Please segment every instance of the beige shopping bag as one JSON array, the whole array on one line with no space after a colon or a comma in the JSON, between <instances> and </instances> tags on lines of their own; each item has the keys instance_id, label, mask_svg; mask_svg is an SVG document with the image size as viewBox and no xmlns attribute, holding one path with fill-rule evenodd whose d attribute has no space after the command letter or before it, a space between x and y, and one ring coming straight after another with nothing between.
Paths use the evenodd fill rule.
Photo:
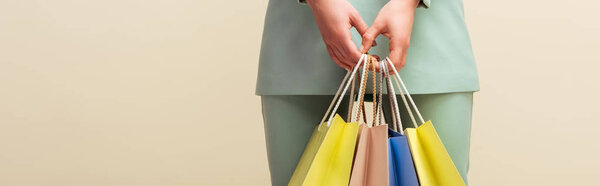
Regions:
<instances>
[{"instance_id":1,"label":"beige shopping bag","mask_svg":"<svg viewBox=\"0 0 600 186\"><path fill-rule=\"evenodd\" d=\"M388 186L388 153L387 149L388 145L388 125L382 124L381 119L377 123L377 116L380 110L378 109L380 104L377 100L376 95L376 78L374 66L372 64L373 70L373 127L369 126L366 122L359 125L359 133L355 157L349 184L351 186ZM360 114L364 104L365 85L362 81L359 94L359 105L357 105L357 117L356 121L359 121ZM365 68L363 68L364 76L368 75L368 69L365 73ZM371 57L368 64L371 64L371 60L377 60Z\"/></svg>"}]
</instances>

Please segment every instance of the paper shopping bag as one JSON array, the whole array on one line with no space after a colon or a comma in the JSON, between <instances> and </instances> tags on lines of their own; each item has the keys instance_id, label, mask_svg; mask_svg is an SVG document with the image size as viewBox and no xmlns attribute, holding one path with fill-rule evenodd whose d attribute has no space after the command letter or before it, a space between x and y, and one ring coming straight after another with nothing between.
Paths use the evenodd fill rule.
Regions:
<instances>
[{"instance_id":1,"label":"paper shopping bag","mask_svg":"<svg viewBox=\"0 0 600 186\"><path fill-rule=\"evenodd\" d=\"M407 128L405 131L418 175L420 184L423 186L464 186L466 185L444 146L430 120L416 128Z\"/></svg>"},{"instance_id":2,"label":"paper shopping bag","mask_svg":"<svg viewBox=\"0 0 600 186\"><path fill-rule=\"evenodd\" d=\"M377 116L380 116L380 101L377 100L377 86L375 64L371 65L373 74L373 87L373 127L368 126L366 123L360 125L360 130L359 139L357 143L357 147L350 180L350 186L388 186L387 144L388 135L387 130L388 126L382 123L380 119L377 123ZM358 107L364 108L365 85L366 81L362 81L359 94L359 105L355 110L359 111L356 117L360 117L361 110ZM365 80L368 73L367 69L369 64L376 62L375 58L370 56L363 71L363 80Z\"/></svg>"},{"instance_id":3,"label":"paper shopping bag","mask_svg":"<svg viewBox=\"0 0 600 186\"><path fill-rule=\"evenodd\" d=\"M408 142L407 137L403 134L402 125L398 104L395 94L394 87L389 76L389 71L387 67L387 63L383 62L381 66L384 73L384 78L386 81L388 93L391 109L390 108L394 129L389 129L389 180L390 186L418 186L419 184L418 178L415 169L414 164ZM403 101L405 101L403 94L402 97ZM411 109L408 106L407 109ZM402 91L400 91L401 95Z\"/></svg>"},{"instance_id":4,"label":"paper shopping bag","mask_svg":"<svg viewBox=\"0 0 600 186\"><path fill-rule=\"evenodd\" d=\"M349 86L353 80L360 64L367 55L363 54L356 65L351 72L349 70L344 78L323 118L320 123L315 129L288 184L290 186L327 186L348 185L354 154L358 130L358 123L354 122L346 123L336 112ZM349 78L351 80L346 82Z\"/></svg>"},{"instance_id":5,"label":"paper shopping bag","mask_svg":"<svg viewBox=\"0 0 600 186\"><path fill-rule=\"evenodd\" d=\"M358 123L346 123L337 113L332 123L324 138L322 144L319 148L311 165L308 171L305 179L302 185L309 186L313 186L344 185L348 184L352 163L355 147L358 128Z\"/></svg>"},{"instance_id":6,"label":"paper shopping bag","mask_svg":"<svg viewBox=\"0 0 600 186\"><path fill-rule=\"evenodd\" d=\"M318 186L335 185L347 185L349 180L358 129L358 123L346 123L337 113L331 125L331 126L322 125L320 130L316 128L300 160L288 185Z\"/></svg>"},{"instance_id":7,"label":"paper shopping bag","mask_svg":"<svg viewBox=\"0 0 600 186\"><path fill-rule=\"evenodd\" d=\"M388 125L381 125L370 127L360 124L363 126L358 143L349 186L388 186L388 174L387 135Z\"/></svg>"},{"instance_id":8,"label":"paper shopping bag","mask_svg":"<svg viewBox=\"0 0 600 186\"><path fill-rule=\"evenodd\" d=\"M431 121L425 122L409 92L390 59L386 57L383 67L385 69L388 63L395 74L395 82L398 87L400 87L400 95L412 121L415 128L406 128L404 132L407 138L411 154L412 154L416 172L421 186L464 186L466 185L444 146ZM412 112L408 102L410 102L422 125L418 126L415 118Z\"/></svg>"},{"instance_id":9,"label":"paper shopping bag","mask_svg":"<svg viewBox=\"0 0 600 186\"><path fill-rule=\"evenodd\" d=\"M403 135L390 129L389 130L389 170L389 186L418 186L419 184L416 173L410 150L408 144L406 136Z\"/></svg>"},{"instance_id":10,"label":"paper shopping bag","mask_svg":"<svg viewBox=\"0 0 600 186\"><path fill-rule=\"evenodd\" d=\"M319 129L319 126L315 127L312 135L308 142L302 155L290 180L289 185L302 185L307 175L309 168L310 168L317 153L322 144L325 137L330 128L324 125Z\"/></svg>"}]
</instances>

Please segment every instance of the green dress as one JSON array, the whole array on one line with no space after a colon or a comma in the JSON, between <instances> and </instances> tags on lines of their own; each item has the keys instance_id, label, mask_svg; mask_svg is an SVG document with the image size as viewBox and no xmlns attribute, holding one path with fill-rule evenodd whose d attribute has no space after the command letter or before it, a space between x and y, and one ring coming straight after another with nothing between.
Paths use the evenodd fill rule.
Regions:
<instances>
[{"instance_id":1,"label":"green dress","mask_svg":"<svg viewBox=\"0 0 600 186\"><path fill-rule=\"evenodd\" d=\"M264 27L259 63L259 68L256 91L257 95L333 95L346 71L335 64L329 56L313 17L310 7L295 0L269 0ZM457 92L470 92L479 90L477 71L469 37L464 19L462 0L441 0L432 2L423 1L424 6L416 9L412 34L408 51L406 64L400 73L411 93L416 94L423 94ZM381 7L386 4L389 0L348 0L361 15L368 25L372 23ZM387 38L381 36L376 39L378 45L368 52L382 57L387 56L389 52ZM356 45L360 46L361 36L352 28L352 36Z\"/></svg>"}]
</instances>

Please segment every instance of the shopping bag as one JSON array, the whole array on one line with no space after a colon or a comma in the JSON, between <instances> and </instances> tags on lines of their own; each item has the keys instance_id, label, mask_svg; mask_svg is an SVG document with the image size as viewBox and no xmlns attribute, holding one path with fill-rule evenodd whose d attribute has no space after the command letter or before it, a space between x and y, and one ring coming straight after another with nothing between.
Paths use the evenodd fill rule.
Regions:
<instances>
[{"instance_id":1,"label":"shopping bag","mask_svg":"<svg viewBox=\"0 0 600 186\"><path fill-rule=\"evenodd\" d=\"M393 85L390 81L386 63L382 63L381 67L384 72L384 76L387 83L387 87L390 104L392 120L394 129L390 128L389 131L388 153L389 159L389 186L417 186L419 185L408 143L406 136L401 133L403 133L400 115L397 101L395 95ZM400 131L398 133L394 130Z\"/></svg>"},{"instance_id":2,"label":"shopping bag","mask_svg":"<svg viewBox=\"0 0 600 186\"><path fill-rule=\"evenodd\" d=\"M401 87L401 96L410 115L414 125L417 125L411 110L402 92L404 91L420 120L423 124L415 128L408 128L404 130L407 137L409 146L413 157L414 162L420 185L425 186L462 186L466 185L439 137L431 121L425 121L418 110L407 89L395 68L388 57L386 60L394 71L396 76L395 81L398 87Z\"/></svg>"},{"instance_id":3,"label":"shopping bag","mask_svg":"<svg viewBox=\"0 0 600 186\"><path fill-rule=\"evenodd\" d=\"M314 129L311 137L308 142L302 155L297 165L288 185L301 185L304 181L316 155L323 142L326 135L330 128L331 127L322 126L321 128L317 127Z\"/></svg>"},{"instance_id":4,"label":"shopping bag","mask_svg":"<svg viewBox=\"0 0 600 186\"><path fill-rule=\"evenodd\" d=\"M352 71L347 73L320 124L315 127L314 131L288 184L290 186L325 186L348 185L354 154L358 129L358 123L354 122L348 123L343 120L336 112L341 102L361 63L366 56L364 53ZM351 80L346 83L349 75ZM340 97L340 92L344 86L342 93Z\"/></svg>"},{"instance_id":5,"label":"shopping bag","mask_svg":"<svg viewBox=\"0 0 600 186\"><path fill-rule=\"evenodd\" d=\"M379 126L369 127L367 126L363 128L360 139L357 146L356 155L352 171L350 182L350 186L388 186L388 180L387 139L387 125L377 125Z\"/></svg>"},{"instance_id":6,"label":"shopping bag","mask_svg":"<svg viewBox=\"0 0 600 186\"><path fill-rule=\"evenodd\" d=\"M406 136L403 135L390 129L389 130L390 137L389 140L389 169L390 179L389 177L390 186L417 186L419 185L411 153L408 144Z\"/></svg>"},{"instance_id":7,"label":"shopping bag","mask_svg":"<svg viewBox=\"0 0 600 186\"><path fill-rule=\"evenodd\" d=\"M378 105L377 101L375 71L374 65L372 65L373 69L373 105L373 127L369 126L366 122L361 124L360 125L358 141L349 186L388 186L387 146L387 125L377 121ZM359 95L359 104L355 110L358 110L355 117L360 117L361 109L364 103L365 86L362 80ZM368 66L363 69L363 77L367 75L368 71L364 72L373 59L376 63L376 59L370 56L369 61L364 64ZM357 118L356 121L361 121Z\"/></svg>"},{"instance_id":8,"label":"shopping bag","mask_svg":"<svg viewBox=\"0 0 600 186\"><path fill-rule=\"evenodd\" d=\"M414 156L415 163L421 184L425 186L432 185L439 185L458 186L465 185L460 174L456 168L431 122L432 121L428 121L415 129L411 128L406 129L406 132L411 150Z\"/></svg>"},{"instance_id":9,"label":"shopping bag","mask_svg":"<svg viewBox=\"0 0 600 186\"><path fill-rule=\"evenodd\" d=\"M347 185L351 169L358 128L358 123L346 123L337 113L329 129L314 159L305 179L303 185L307 185L311 186L316 185Z\"/></svg>"}]
</instances>

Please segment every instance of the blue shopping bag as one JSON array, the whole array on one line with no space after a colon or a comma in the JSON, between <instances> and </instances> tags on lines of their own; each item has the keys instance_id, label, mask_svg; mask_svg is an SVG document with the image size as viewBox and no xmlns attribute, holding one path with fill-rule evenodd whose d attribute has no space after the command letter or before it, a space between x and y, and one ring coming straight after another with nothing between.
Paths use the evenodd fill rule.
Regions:
<instances>
[{"instance_id":1,"label":"blue shopping bag","mask_svg":"<svg viewBox=\"0 0 600 186\"><path fill-rule=\"evenodd\" d=\"M390 137L388 145L389 162L389 182L390 186L418 186L419 184L412 159L407 140L406 136L392 130L393 129L389 129L388 133Z\"/></svg>"},{"instance_id":2,"label":"blue shopping bag","mask_svg":"<svg viewBox=\"0 0 600 186\"><path fill-rule=\"evenodd\" d=\"M407 137L403 133L398 104L395 94L396 95L387 70L387 64L383 62L382 67L384 73L383 78L387 83L387 87L391 110L392 121L394 129L388 128L388 156L389 178L389 186L419 186L419 180L418 180L414 164L409 146ZM405 99L402 95L403 100Z\"/></svg>"}]
</instances>

